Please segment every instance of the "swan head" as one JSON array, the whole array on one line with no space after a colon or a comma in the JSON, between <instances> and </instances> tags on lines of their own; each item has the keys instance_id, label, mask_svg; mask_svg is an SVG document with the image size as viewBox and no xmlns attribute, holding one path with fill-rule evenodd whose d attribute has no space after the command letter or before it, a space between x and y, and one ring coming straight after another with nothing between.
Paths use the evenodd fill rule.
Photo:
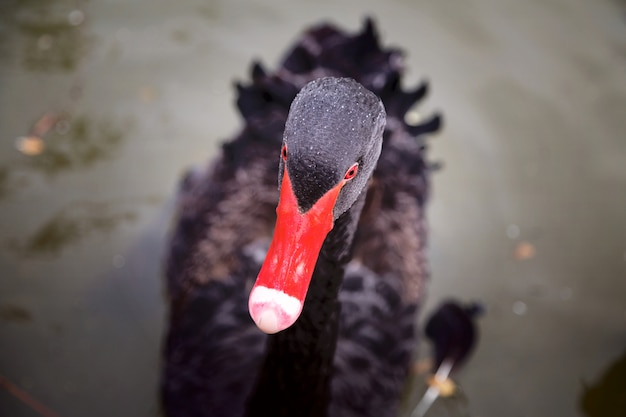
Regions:
<instances>
[{"instance_id":1,"label":"swan head","mask_svg":"<svg viewBox=\"0 0 626 417\"><path fill-rule=\"evenodd\" d=\"M352 79L327 77L310 82L301 90L292 103L286 123L279 161L279 180L280 198L277 210L277 220L271 245L249 299L249 311L257 326L266 333L275 333L291 326L299 317L318 256L325 238L332 228L336 219L350 209L364 190L380 155L386 116L383 104L377 96Z\"/></svg>"}]
</instances>

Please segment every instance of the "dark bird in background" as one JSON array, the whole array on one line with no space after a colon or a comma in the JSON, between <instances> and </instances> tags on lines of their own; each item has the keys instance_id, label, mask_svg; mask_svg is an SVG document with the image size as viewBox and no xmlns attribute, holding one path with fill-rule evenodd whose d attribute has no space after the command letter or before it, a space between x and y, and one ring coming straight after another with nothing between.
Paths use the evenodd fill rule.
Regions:
<instances>
[{"instance_id":1,"label":"dark bird in background","mask_svg":"<svg viewBox=\"0 0 626 417\"><path fill-rule=\"evenodd\" d=\"M427 94L427 83L407 91L401 87L403 64L401 50L381 47L373 22L367 19L361 32L351 35L325 23L303 33L274 72L266 72L258 62L252 65L250 84L237 85L237 105L245 123L240 133L224 144L212 165L186 175L180 187L177 218L170 243L166 269L170 325L164 342L161 390L163 407L168 416L395 416L416 341L415 317L423 298L427 277L425 204L428 198L430 165L426 162L424 135L438 131L442 120L438 114L412 125L405 122L406 113Z\"/></svg>"},{"instance_id":2,"label":"dark bird in background","mask_svg":"<svg viewBox=\"0 0 626 417\"><path fill-rule=\"evenodd\" d=\"M451 396L457 391L457 387L450 377L453 372L458 371L468 359L478 340L478 329L475 321L484 313L484 308L478 301L465 304L455 300L444 300L435 310L427 320L424 332L432 344L433 354L432 376L428 379L428 387L409 417L423 417L439 396Z\"/></svg>"},{"instance_id":3,"label":"dark bird in background","mask_svg":"<svg viewBox=\"0 0 626 417\"><path fill-rule=\"evenodd\" d=\"M484 308L481 304L474 302L463 304L454 300L446 300L440 304L427 321L424 332L426 336L433 344L434 360L433 367L435 372L443 366L449 369L450 373L461 367L470 355L478 339L478 331L476 325L476 319L484 313Z\"/></svg>"}]
</instances>

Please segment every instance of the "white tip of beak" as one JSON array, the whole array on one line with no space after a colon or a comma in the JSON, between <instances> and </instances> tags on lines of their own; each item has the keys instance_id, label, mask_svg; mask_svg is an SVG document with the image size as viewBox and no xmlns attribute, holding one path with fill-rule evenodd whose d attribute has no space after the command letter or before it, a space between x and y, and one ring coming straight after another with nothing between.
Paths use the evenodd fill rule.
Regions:
<instances>
[{"instance_id":1,"label":"white tip of beak","mask_svg":"<svg viewBox=\"0 0 626 417\"><path fill-rule=\"evenodd\" d=\"M254 287L250 294L249 301L249 313L259 329L268 334L273 334L286 329L292 325L298 318L302 310L302 303L296 298L287 294L282 291L258 285Z\"/></svg>"}]
</instances>

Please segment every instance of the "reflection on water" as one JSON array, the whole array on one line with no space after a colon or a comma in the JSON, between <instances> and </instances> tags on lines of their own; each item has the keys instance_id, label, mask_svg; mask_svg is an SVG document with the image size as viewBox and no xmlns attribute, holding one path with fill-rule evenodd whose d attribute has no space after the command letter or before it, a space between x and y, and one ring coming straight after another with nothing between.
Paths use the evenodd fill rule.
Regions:
<instances>
[{"instance_id":1,"label":"reflection on water","mask_svg":"<svg viewBox=\"0 0 626 417\"><path fill-rule=\"evenodd\" d=\"M118 149L124 140L125 136L132 127L131 122L115 123L107 119L94 121L88 116L82 115L70 120L67 115L58 117L54 127L49 133L32 137L39 139L42 149L27 156L17 157L0 167L0 200L7 197L20 188L27 185L28 173L37 172L46 176L52 176L65 172L89 168L96 163L110 159L115 156ZM18 138L16 146L23 154L29 154L22 149L22 138Z\"/></svg>"},{"instance_id":2,"label":"reflection on water","mask_svg":"<svg viewBox=\"0 0 626 417\"><path fill-rule=\"evenodd\" d=\"M44 151L28 160L30 166L49 175L57 174L63 171L90 167L96 162L112 157L122 141L124 129L120 129L108 122L94 123L88 116L80 116L69 122L61 120L57 125L55 131L46 138Z\"/></svg>"},{"instance_id":3,"label":"reflection on water","mask_svg":"<svg viewBox=\"0 0 626 417\"><path fill-rule=\"evenodd\" d=\"M67 246L73 244L86 237L95 233L104 233L113 231L118 225L135 220L137 215L134 211L128 208L116 206L107 203L89 202L79 202L70 205L58 213L54 215L33 234L22 242L9 242L9 248L24 256L56 255Z\"/></svg>"},{"instance_id":4,"label":"reflection on water","mask_svg":"<svg viewBox=\"0 0 626 417\"><path fill-rule=\"evenodd\" d=\"M25 155L17 157L0 167L0 200L6 198L28 186L30 174L37 173L50 177L68 171L85 169L99 162L112 158L123 141L124 137L123 132L130 130L129 122L123 129L106 120L94 123L89 117L82 115L71 121L65 117L60 117L50 133L32 137L40 140L42 148L40 152L29 156ZM11 241L8 246L16 252L24 256L56 254L68 245L77 243L80 239L98 232L110 232L119 224L136 219L135 211L125 208L116 207L103 203L81 202L72 204L65 209L54 215L37 230L34 234L23 241Z\"/></svg>"},{"instance_id":5,"label":"reflection on water","mask_svg":"<svg viewBox=\"0 0 626 417\"><path fill-rule=\"evenodd\" d=\"M83 2L70 1L23 0L18 1L3 0L0 8L2 23L10 28L6 33L19 33L19 38L14 40L18 45L19 60L24 68L33 71L71 71L75 69L86 49L86 38L80 32L80 27L84 21L84 14L78 7ZM1 49L5 51L11 50L5 43ZM10 30L12 26L16 27L18 31Z\"/></svg>"},{"instance_id":6,"label":"reflection on water","mask_svg":"<svg viewBox=\"0 0 626 417\"><path fill-rule=\"evenodd\" d=\"M0 319L4 321L18 323L24 323L32 321L32 316L31 312L27 309L18 305L9 304L7 305L0 306Z\"/></svg>"},{"instance_id":7,"label":"reflection on water","mask_svg":"<svg viewBox=\"0 0 626 417\"><path fill-rule=\"evenodd\" d=\"M602 377L593 385L585 387L581 400L581 407L587 416L592 417L622 417L626 416L626 349L619 358L612 363Z\"/></svg>"},{"instance_id":8,"label":"reflection on water","mask_svg":"<svg viewBox=\"0 0 626 417\"><path fill-rule=\"evenodd\" d=\"M13 188L10 179L10 171L8 167L4 166L0 168L0 199L2 199L9 194L10 194Z\"/></svg>"},{"instance_id":9,"label":"reflection on water","mask_svg":"<svg viewBox=\"0 0 626 417\"><path fill-rule=\"evenodd\" d=\"M219 12L217 3L211 2L206 2L195 8L197 14L211 21L217 19L219 15Z\"/></svg>"},{"instance_id":10,"label":"reflection on water","mask_svg":"<svg viewBox=\"0 0 626 417\"><path fill-rule=\"evenodd\" d=\"M85 30L85 0L1 0L0 5L0 54L9 67L41 73L68 73L73 79L65 104L49 109L35 122L30 131L15 139L16 152L0 164L0 200L7 198L38 182L36 177L50 178L62 174L86 169L99 162L113 158L131 126L127 123L88 116L77 108L82 89L81 61L92 46ZM12 240L7 246L22 255L39 255L56 254L68 245L94 233L111 232L118 224L135 220L137 207L130 208L126 205L88 202L68 204L61 212L54 214L29 237Z\"/></svg>"}]
</instances>

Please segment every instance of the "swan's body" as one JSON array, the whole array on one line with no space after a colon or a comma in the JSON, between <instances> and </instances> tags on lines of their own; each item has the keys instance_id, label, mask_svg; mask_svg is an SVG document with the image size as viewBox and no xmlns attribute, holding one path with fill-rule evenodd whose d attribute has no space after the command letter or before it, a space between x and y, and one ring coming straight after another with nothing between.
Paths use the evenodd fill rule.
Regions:
<instances>
[{"instance_id":1,"label":"swan's body","mask_svg":"<svg viewBox=\"0 0 626 417\"><path fill-rule=\"evenodd\" d=\"M426 277L424 205L428 189L424 147L416 136L439 129L439 117L419 126L408 126L404 121L405 112L425 94L425 85L410 93L401 91L399 51L380 49L372 24L368 21L363 33L350 37L330 26L321 26L308 32L286 58L280 70L269 76L255 64L252 85L239 88L238 105L247 123L241 134L225 145L221 155L209 169L187 176L181 187L178 224L173 236L167 266L170 309L169 330L164 348L163 401L168 416L317 415L394 417L415 344L415 315L422 296ZM281 205L292 188L301 213L306 213L329 191L339 186L332 227L321 247L302 313L292 326L270 337L258 330L248 311L248 298L271 242L279 194L276 188L277 167L281 181ZM362 94L361 86L350 80L327 79L309 85L301 95L301 105L294 105L283 141L283 132L289 106L297 92L309 81L325 76L350 76L377 94L386 105L387 123L383 141L382 130L384 116L376 97L368 93L354 120L334 108L329 130L326 122L305 108L313 102L322 109L337 102L312 100L315 94L345 89L340 98L349 106L351 95ZM337 160L333 166L313 158L313 138L301 139L311 123L333 148L324 160ZM259 326L275 330L274 313L253 315ZM368 149L353 152L348 146L367 134ZM319 165L338 172L308 176L303 165L313 169ZM383 143L379 161L363 155ZM356 177L347 177L354 158L359 162ZM364 129L349 140L350 126ZM294 186L285 187L287 171ZM280 158L282 145L290 153ZM347 125L340 138L332 137ZM377 166L371 178L366 170ZM298 127L299 115L306 125Z\"/></svg>"}]
</instances>

